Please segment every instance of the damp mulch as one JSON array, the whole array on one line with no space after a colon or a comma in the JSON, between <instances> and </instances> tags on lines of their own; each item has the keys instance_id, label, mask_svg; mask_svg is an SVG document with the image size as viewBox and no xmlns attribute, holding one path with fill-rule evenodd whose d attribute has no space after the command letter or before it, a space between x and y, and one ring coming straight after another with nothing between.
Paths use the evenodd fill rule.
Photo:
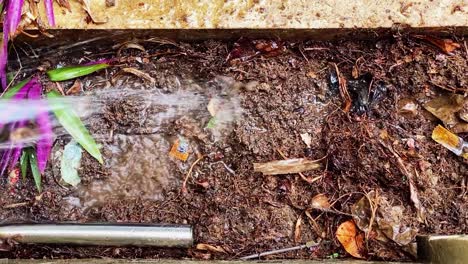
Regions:
<instances>
[{"instance_id":1,"label":"damp mulch","mask_svg":"<svg viewBox=\"0 0 468 264\"><path fill-rule=\"evenodd\" d=\"M367 194L377 192L389 205L403 207L403 223L421 234L459 234L468 232L468 206L467 197L468 163L431 139L432 130L441 122L421 107L423 103L439 95L452 92L455 86L462 94L468 88L467 69L468 54L465 41L454 38L462 46L448 55L430 44L410 36L396 36L371 41L305 42L258 41L246 40L231 42L208 41L196 43L185 43L166 41L139 42L147 50L81 47L71 54L32 58L18 48L24 72L28 73L60 64L76 64L90 59L117 58L119 66L81 78L84 91L123 87L148 90L156 89L167 94L183 88L189 80L203 88L222 84L237 92L243 111L242 116L220 141L212 141L204 128L192 129L190 120L176 120L165 127L169 134L189 136L197 147L184 166L178 167L182 161L170 159L177 169L171 177L177 179L162 189L156 199L146 199L139 196L117 196L88 207L70 203L68 197L73 196L75 190L62 184L50 164L43 181L43 193L38 196L31 178L12 189L6 183L0 186L0 218L2 222L119 222L188 224L193 226L195 242L221 247L225 253L188 249L173 249L58 246L52 245L4 245L9 250L0 252L0 258L162 258L235 259L246 255L303 244L309 241L319 242L319 246L270 256L266 258L320 259L333 257L350 258L336 238L335 233L340 224L352 218L352 206ZM142 136L141 107L130 98L122 98L119 104L108 109L102 122L89 125L90 132L102 135L121 134ZM306 178L320 177L311 184L297 174L267 176L253 171L253 163L283 159L278 150L289 158L323 159L323 169L303 172ZM375 260L412 260L413 256L408 248L390 240L383 242L370 233L363 246L365 258ZM80 170L83 186L109 178L108 169L84 154ZM314 196L322 194L333 204L330 210L314 209L311 204ZM132 67L148 74L156 81L152 84L140 76L122 74L118 67ZM409 192L412 180L426 217L421 219ZM184 192L181 186L190 166L197 158L197 154L204 157L195 165ZM410 180L401 168L399 160L418 177ZM343 95L338 84L346 79L349 98ZM416 105L409 113L401 109L406 101ZM311 139L308 147L304 142L300 134L307 134ZM55 145L62 146L70 139L58 138ZM44 82L47 89L57 89L56 84ZM66 91L73 83L65 82L60 85ZM13 60L10 64L14 70L17 61Z\"/></svg>"}]
</instances>

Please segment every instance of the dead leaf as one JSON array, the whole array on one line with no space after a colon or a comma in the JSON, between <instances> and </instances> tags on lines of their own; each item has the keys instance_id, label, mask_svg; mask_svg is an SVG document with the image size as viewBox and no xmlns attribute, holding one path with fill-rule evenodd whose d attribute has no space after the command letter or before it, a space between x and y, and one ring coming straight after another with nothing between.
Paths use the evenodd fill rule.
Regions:
<instances>
[{"instance_id":1,"label":"dead leaf","mask_svg":"<svg viewBox=\"0 0 468 264\"><path fill-rule=\"evenodd\" d=\"M209 251L219 253L228 253L220 246L215 246L208 244L200 243L196 245L196 249L199 250Z\"/></svg>"},{"instance_id":2,"label":"dead leaf","mask_svg":"<svg viewBox=\"0 0 468 264\"><path fill-rule=\"evenodd\" d=\"M295 227L294 237L294 241L297 243L301 242L301 232L302 222L302 218L300 215L299 218L297 220Z\"/></svg>"},{"instance_id":3,"label":"dead leaf","mask_svg":"<svg viewBox=\"0 0 468 264\"><path fill-rule=\"evenodd\" d=\"M447 54L451 54L455 49L460 48L460 44L457 43L450 39L442 39L431 36L421 35L416 35L417 38L425 40L436 46L440 49L445 53Z\"/></svg>"},{"instance_id":4,"label":"dead leaf","mask_svg":"<svg viewBox=\"0 0 468 264\"><path fill-rule=\"evenodd\" d=\"M146 49L141 45L137 43L129 42L127 42L121 45L120 46L117 52L117 56L121 56L120 55L122 51L122 50L129 49L134 49L139 50L143 52L146 52Z\"/></svg>"},{"instance_id":5,"label":"dead leaf","mask_svg":"<svg viewBox=\"0 0 468 264\"><path fill-rule=\"evenodd\" d=\"M107 17L104 19L98 19L95 17L94 16L91 10L89 0L79 0L79 2L81 2L83 10L85 10L91 20L94 24L103 24L108 22L108 18Z\"/></svg>"},{"instance_id":6,"label":"dead leaf","mask_svg":"<svg viewBox=\"0 0 468 264\"><path fill-rule=\"evenodd\" d=\"M82 90L82 84L80 80L78 79L76 79L73 85L67 90L66 95L78 95Z\"/></svg>"},{"instance_id":7,"label":"dead leaf","mask_svg":"<svg viewBox=\"0 0 468 264\"><path fill-rule=\"evenodd\" d=\"M310 170L319 169L322 167L318 160L310 160L303 158L297 158L295 159L289 159L277 161L273 161L265 163L253 163L255 173L256 172L260 172L264 175L272 175L289 174L298 173Z\"/></svg>"},{"instance_id":8,"label":"dead leaf","mask_svg":"<svg viewBox=\"0 0 468 264\"><path fill-rule=\"evenodd\" d=\"M405 221L404 208L403 206L393 206L386 197L381 197L381 201L379 209L379 214L376 219L379 229L387 238L392 240L398 244L404 246L410 244L414 239L416 235L418 230L414 228L409 227L404 224Z\"/></svg>"},{"instance_id":9,"label":"dead leaf","mask_svg":"<svg viewBox=\"0 0 468 264\"><path fill-rule=\"evenodd\" d=\"M57 0L56 3L57 1L58 5L62 7L67 9L71 14L71 11L72 13L71 8L70 4L68 0Z\"/></svg>"},{"instance_id":10,"label":"dead leaf","mask_svg":"<svg viewBox=\"0 0 468 264\"><path fill-rule=\"evenodd\" d=\"M313 208L324 209L330 209L331 207L328 198L325 194L318 194L312 198L311 205Z\"/></svg>"},{"instance_id":11,"label":"dead leaf","mask_svg":"<svg viewBox=\"0 0 468 264\"><path fill-rule=\"evenodd\" d=\"M440 96L428 102L424 105L425 109L431 113L443 122L447 128L451 129L455 133L464 133L468 132L468 123L461 119L459 112L463 113L465 104L468 104L468 96L466 99L463 95L455 94L449 94Z\"/></svg>"},{"instance_id":12,"label":"dead leaf","mask_svg":"<svg viewBox=\"0 0 468 264\"><path fill-rule=\"evenodd\" d=\"M364 248L363 246L364 242L364 233L358 233L355 223L351 220L347 221L342 223L338 228L336 232L336 237L341 244L348 253L354 257L363 259L365 258L362 253Z\"/></svg>"},{"instance_id":13,"label":"dead leaf","mask_svg":"<svg viewBox=\"0 0 468 264\"><path fill-rule=\"evenodd\" d=\"M424 222L425 220L425 210L421 203L419 199L419 195L417 190L414 186L412 179L409 179L410 193L410 198L414 205L417 210L417 212L418 218L420 222Z\"/></svg>"},{"instance_id":14,"label":"dead leaf","mask_svg":"<svg viewBox=\"0 0 468 264\"><path fill-rule=\"evenodd\" d=\"M152 84L153 84L157 81L148 74L134 68L123 68L122 71L133 74L139 77L147 80Z\"/></svg>"},{"instance_id":15,"label":"dead leaf","mask_svg":"<svg viewBox=\"0 0 468 264\"><path fill-rule=\"evenodd\" d=\"M311 143L312 139L309 133L302 133L304 134L300 134L302 140L306 145L309 149L311 147Z\"/></svg>"}]
</instances>

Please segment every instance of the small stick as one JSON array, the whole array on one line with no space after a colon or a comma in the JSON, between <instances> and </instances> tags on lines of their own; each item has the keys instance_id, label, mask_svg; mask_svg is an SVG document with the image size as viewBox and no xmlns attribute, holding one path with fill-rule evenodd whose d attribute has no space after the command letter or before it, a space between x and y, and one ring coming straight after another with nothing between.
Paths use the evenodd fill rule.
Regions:
<instances>
[{"instance_id":1,"label":"small stick","mask_svg":"<svg viewBox=\"0 0 468 264\"><path fill-rule=\"evenodd\" d=\"M311 184L320 179L323 178L324 175L318 176L312 179L310 179L303 174L304 173L298 172L299 175L302 179L310 184ZM281 155L284 160L288 159L286 155L279 149L277 149L277 152ZM319 161L323 159L323 158L320 159L316 161Z\"/></svg>"},{"instance_id":2,"label":"small stick","mask_svg":"<svg viewBox=\"0 0 468 264\"><path fill-rule=\"evenodd\" d=\"M314 247L319 245L320 244L313 241L310 241L305 244L293 247L286 248L268 251L256 254L254 254L246 256L240 258L240 260L247 260L256 258L260 258L260 257L269 255L282 253L301 249Z\"/></svg>"},{"instance_id":3,"label":"small stick","mask_svg":"<svg viewBox=\"0 0 468 264\"><path fill-rule=\"evenodd\" d=\"M19 202L21 203L16 203L3 206L2 208L5 209L11 209L19 207L26 206L30 203L28 202Z\"/></svg>"},{"instance_id":4,"label":"small stick","mask_svg":"<svg viewBox=\"0 0 468 264\"><path fill-rule=\"evenodd\" d=\"M200 161L204 158L204 156L200 156L196 161L194 161L189 169L188 173L187 173L182 186L182 192L184 192L185 193L187 189L186 190L186 185L189 177L191 176L194 166Z\"/></svg>"}]
</instances>

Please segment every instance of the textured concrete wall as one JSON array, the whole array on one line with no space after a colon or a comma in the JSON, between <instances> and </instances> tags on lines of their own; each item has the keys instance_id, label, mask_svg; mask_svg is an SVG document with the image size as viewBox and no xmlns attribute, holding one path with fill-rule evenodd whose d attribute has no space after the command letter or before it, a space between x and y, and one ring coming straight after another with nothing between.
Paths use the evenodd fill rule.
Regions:
<instances>
[{"instance_id":1,"label":"textured concrete wall","mask_svg":"<svg viewBox=\"0 0 468 264\"><path fill-rule=\"evenodd\" d=\"M292 28L296 29L359 28L389 28L396 24L405 24L415 28L468 27L468 0L421 0L417 1L399 0L354 0L350 1L338 0L326 0L322 1L312 0L115 0L115 7L106 7L106 0L87 0L90 4L90 12L96 23L86 22L86 13L77 1L70 1L72 8L72 13L58 7L55 2L57 27L63 29L212 29L216 28L233 29L245 28L252 29L281 29ZM40 5L42 16L45 21L43 5Z\"/></svg>"}]
</instances>

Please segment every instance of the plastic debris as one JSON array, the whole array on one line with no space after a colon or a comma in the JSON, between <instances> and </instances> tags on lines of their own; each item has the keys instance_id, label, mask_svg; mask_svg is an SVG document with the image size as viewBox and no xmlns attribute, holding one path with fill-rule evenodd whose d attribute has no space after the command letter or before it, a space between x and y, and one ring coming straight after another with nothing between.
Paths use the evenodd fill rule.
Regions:
<instances>
[{"instance_id":1,"label":"plastic debris","mask_svg":"<svg viewBox=\"0 0 468 264\"><path fill-rule=\"evenodd\" d=\"M468 122L464 121L462 117L464 117L465 105L468 105L468 96L466 99L463 95L455 94L448 95L443 95L436 98L430 101L424 105L425 109L427 110L443 122L445 126L455 133L464 133L468 132Z\"/></svg>"},{"instance_id":2,"label":"plastic debris","mask_svg":"<svg viewBox=\"0 0 468 264\"><path fill-rule=\"evenodd\" d=\"M81 181L77 171L79 167L82 156L82 149L78 143L72 140L65 146L62 157L61 162L61 176L64 181L65 182L73 186L77 186Z\"/></svg>"},{"instance_id":3,"label":"plastic debris","mask_svg":"<svg viewBox=\"0 0 468 264\"><path fill-rule=\"evenodd\" d=\"M304 143L309 149L311 146L312 138L309 133L302 133L304 134L300 134L301 138Z\"/></svg>"},{"instance_id":4,"label":"plastic debris","mask_svg":"<svg viewBox=\"0 0 468 264\"><path fill-rule=\"evenodd\" d=\"M260 172L264 175L272 175L289 174L298 173L306 171L318 169L323 166L316 160L310 160L303 158L296 158L294 159L289 159L277 161L273 161L265 163L253 163L255 173L256 172Z\"/></svg>"},{"instance_id":5,"label":"plastic debris","mask_svg":"<svg viewBox=\"0 0 468 264\"><path fill-rule=\"evenodd\" d=\"M182 161L186 161L188 159L189 153L189 147L190 147L189 143L185 138L181 137L179 137L174 143L170 151L169 155L173 157Z\"/></svg>"},{"instance_id":6,"label":"plastic debris","mask_svg":"<svg viewBox=\"0 0 468 264\"><path fill-rule=\"evenodd\" d=\"M468 142L465 142L464 140L440 125L438 125L433 131L432 135L432 139L446 148L458 156L462 156L463 158L468 159Z\"/></svg>"},{"instance_id":7,"label":"plastic debris","mask_svg":"<svg viewBox=\"0 0 468 264\"><path fill-rule=\"evenodd\" d=\"M342 245L347 252L354 257L363 259L365 258L363 253L364 251L364 234L359 232L355 224L351 219L347 221L342 223L338 228L335 235L338 240Z\"/></svg>"}]
</instances>

